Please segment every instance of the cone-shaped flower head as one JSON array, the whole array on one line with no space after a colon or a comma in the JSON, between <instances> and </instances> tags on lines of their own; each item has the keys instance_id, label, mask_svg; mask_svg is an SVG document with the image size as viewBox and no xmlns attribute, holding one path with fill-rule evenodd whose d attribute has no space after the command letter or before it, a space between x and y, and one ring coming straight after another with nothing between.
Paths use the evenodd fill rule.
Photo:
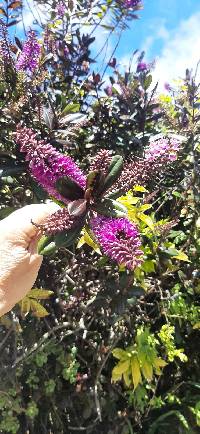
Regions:
<instances>
[{"instance_id":1,"label":"cone-shaped flower head","mask_svg":"<svg viewBox=\"0 0 200 434\"><path fill-rule=\"evenodd\" d=\"M105 254L120 265L121 264L125 265L128 269L132 270L138 265L142 262L141 256L143 253L140 249L141 243L139 237L139 233L137 227L126 218L119 218L119 219L103 217L94 217L91 222L91 227L94 234L96 238L101 246L104 253Z\"/></svg>"},{"instance_id":2,"label":"cone-shaped flower head","mask_svg":"<svg viewBox=\"0 0 200 434\"><path fill-rule=\"evenodd\" d=\"M124 168L121 175L113 187L113 191L118 190L125 192L131 189L135 185L140 185L145 186L149 181L154 179L158 176L165 171L169 164L177 159L177 154L180 148L180 143L178 140L170 138L160 138L151 141L149 146L145 149L145 158L138 159L125 164Z\"/></svg>"},{"instance_id":3,"label":"cone-shaped flower head","mask_svg":"<svg viewBox=\"0 0 200 434\"><path fill-rule=\"evenodd\" d=\"M47 235L51 235L55 234L59 232L66 231L80 224L81 218L74 216L70 215L67 208L62 208L53 214L47 219L46 223L41 226L42 231Z\"/></svg>"},{"instance_id":4,"label":"cone-shaped flower head","mask_svg":"<svg viewBox=\"0 0 200 434\"><path fill-rule=\"evenodd\" d=\"M109 166L112 159L112 155L110 151L104 149L100 151L99 151L94 158L90 166L90 170L92 171L96 170L98 171L102 171L105 175L107 174L107 170Z\"/></svg>"},{"instance_id":5,"label":"cone-shaped flower head","mask_svg":"<svg viewBox=\"0 0 200 434\"><path fill-rule=\"evenodd\" d=\"M43 140L37 140L35 132L31 128L22 127L19 123L15 136L15 141L20 146L20 150L26 154L26 159L29 163L29 168L32 175L38 182L49 194L62 201L68 203L68 199L63 197L56 189L55 185L57 180L64 176L67 176L77 183L81 188L85 189L86 183L86 177L71 158L60 153L53 148L50 144Z\"/></svg>"},{"instance_id":6,"label":"cone-shaped flower head","mask_svg":"<svg viewBox=\"0 0 200 434\"><path fill-rule=\"evenodd\" d=\"M23 49L20 55L16 64L16 68L18 72L19 71L33 72L37 69L39 62L39 58L41 50L41 48L34 31L29 31L28 33L28 37L25 43L24 44Z\"/></svg>"},{"instance_id":7,"label":"cone-shaped flower head","mask_svg":"<svg viewBox=\"0 0 200 434\"><path fill-rule=\"evenodd\" d=\"M61 20L64 16L66 11L66 5L63 0L62 0L58 2L56 7L56 11L57 17L61 18Z\"/></svg>"}]
</instances>

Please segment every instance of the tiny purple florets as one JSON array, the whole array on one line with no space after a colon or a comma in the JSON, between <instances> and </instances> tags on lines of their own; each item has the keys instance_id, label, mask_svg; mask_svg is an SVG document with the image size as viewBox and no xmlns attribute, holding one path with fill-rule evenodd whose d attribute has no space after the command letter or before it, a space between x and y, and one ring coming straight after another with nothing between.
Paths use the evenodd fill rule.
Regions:
<instances>
[{"instance_id":1,"label":"tiny purple florets","mask_svg":"<svg viewBox=\"0 0 200 434\"><path fill-rule=\"evenodd\" d=\"M96 238L101 246L104 253L105 254L120 265L122 264L126 266L128 269L132 270L138 265L142 262L141 256L143 253L140 249L141 243L137 227L126 218L119 218L119 219L103 217L96 217L92 219L91 224L92 231L93 231Z\"/></svg>"},{"instance_id":2,"label":"tiny purple florets","mask_svg":"<svg viewBox=\"0 0 200 434\"><path fill-rule=\"evenodd\" d=\"M5 61L3 62L7 63L10 61L11 57L9 46L10 45L8 39L8 31L6 26L2 20L0 20L0 60Z\"/></svg>"},{"instance_id":3,"label":"tiny purple florets","mask_svg":"<svg viewBox=\"0 0 200 434\"><path fill-rule=\"evenodd\" d=\"M23 49L20 55L16 64L16 67L17 71L23 71L32 73L37 69L39 62L39 58L41 50L41 48L34 31L30 30L28 33L28 37L25 43L24 44Z\"/></svg>"},{"instance_id":4,"label":"tiny purple florets","mask_svg":"<svg viewBox=\"0 0 200 434\"><path fill-rule=\"evenodd\" d=\"M147 70L148 69L148 65L144 62L139 62L137 66L137 72L143 72Z\"/></svg>"},{"instance_id":5,"label":"tiny purple florets","mask_svg":"<svg viewBox=\"0 0 200 434\"><path fill-rule=\"evenodd\" d=\"M141 4L141 0L124 0L124 6L127 8L133 8Z\"/></svg>"},{"instance_id":6,"label":"tiny purple florets","mask_svg":"<svg viewBox=\"0 0 200 434\"><path fill-rule=\"evenodd\" d=\"M68 176L76 182L81 187L85 190L86 184L86 178L85 176L76 164L71 158L60 153L52 146L44 140L37 140L36 134L32 129L24 127L19 123L15 136L15 141L20 147L21 152L26 153L26 159L29 163L29 168L32 175L49 194L62 201L68 204L69 200L61 196L55 187L56 181L63 176Z\"/></svg>"},{"instance_id":7,"label":"tiny purple florets","mask_svg":"<svg viewBox=\"0 0 200 434\"><path fill-rule=\"evenodd\" d=\"M150 161L154 161L159 159L166 163L171 161L175 161L177 158L177 153L180 148L180 142L179 142L175 139L170 139L162 138L151 142L145 153L145 160Z\"/></svg>"},{"instance_id":8,"label":"tiny purple florets","mask_svg":"<svg viewBox=\"0 0 200 434\"><path fill-rule=\"evenodd\" d=\"M60 0L62 1L59 1L56 7L56 11L57 17L61 18L61 20L64 16L66 11L66 6L64 2L65 1Z\"/></svg>"}]
</instances>

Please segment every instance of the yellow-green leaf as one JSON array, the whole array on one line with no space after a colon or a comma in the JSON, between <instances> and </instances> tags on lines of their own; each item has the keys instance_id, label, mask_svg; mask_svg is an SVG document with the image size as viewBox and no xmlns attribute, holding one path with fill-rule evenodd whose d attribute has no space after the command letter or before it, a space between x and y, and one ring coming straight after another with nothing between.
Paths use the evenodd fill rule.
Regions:
<instances>
[{"instance_id":1,"label":"yellow-green leaf","mask_svg":"<svg viewBox=\"0 0 200 434\"><path fill-rule=\"evenodd\" d=\"M49 290L41 289L33 288L35 289L33 289L29 292L27 296L28 298L39 299L48 299L53 293L54 295L54 292Z\"/></svg>"},{"instance_id":2,"label":"yellow-green leaf","mask_svg":"<svg viewBox=\"0 0 200 434\"><path fill-rule=\"evenodd\" d=\"M179 251L178 255L172 256L172 258L183 261L187 262L191 262L188 257L184 252L180 251Z\"/></svg>"},{"instance_id":3,"label":"yellow-green leaf","mask_svg":"<svg viewBox=\"0 0 200 434\"><path fill-rule=\"evenodd\" d=\"M148 192L148 190L144 187L139 185L135 185L133 188L133 191L144 192Z\"/></svg>"},{"instance_id":4,"label":"yellow-green leaf","mask_svg":"<svg viewBox=\"0 0 200 434\"><path fill-rule=\"evenodd\" d=\"M143 362L145 363L143 363L141 368L142 370L142 372L145 378L149 381L151 381L153 376L153 369L152 364L146 361Z\"/></svg>"},{"instance_id":5,"label":"yellow-green leaf","mask_svg":"<svg viewBox=\"0 0 200 434\"><path fill-rule=\"evenodd\" d=\"M200 322L196 322L198 323L194 324L193 329L200 329Z\"/></svg>"},{"instance_id":6,"label":"yellow-green leaf","mask_svg":"<svg viewBox=\"0 0 200 434\"><path fill-rule=\"evenodd\" d=\"M123 374L123 378L125 383L127 387L130 387L131 383L131 370L130 368Z\"/></svg>"},{"instance_id":7,"label":"yellow-green leaf","mask_svg":"<svg viewBox=\"0 0 200 434\"><path fill-rule=\"evenodd\" d=\"M162 359L158 357L154 360L153 364L156 368L163 367L165 367L167 364L167 362Z\"/></svg>"},{"instance_id":8,"label":"yellow-green leaf","mask_svg":"<svg viewBox=\"0 0 200 434\"><path fill-rule=\"evenodd\" d=\"M112 372L112 377L113 375L115 376L119 376L121 379L122 374L127 371L130 365L130 360L125 360L127 361L120 362L116 365Z\"/></svg>"},{"instance_id":9,"label":"yellow-green leaf","mask_svg":"<svg viewBox=\"0 0 200 434\"><path fill-rule=\"evenodd\" d=\"M144 211L148 210L152 208L152 205L150 204L143 204L145 205L141 205L139 209L141 212L146 212Z\"/></svg>"},{"instance_id":10,"label":"yellow-green leaf","mask_svg":"<svg viewBox=\"0 0 200 434\"><path fill-rule=\"evenodd\" d=\"M154 230L154 225L152 220L150 216L143 214L145 213L140 213L140 211L137 215L138 219L139 219L144 222L147 226L149 226L152 231Z\"/></svg>"},{"instance_id":11,"label":"yellow-green leaf","mask_svg":"<svg viewBox=\"0 0 200 434\"><path fill-rule=\"evenodd\" d=\"M33 299L29 299L31 304L31 309L36 317L41 318L49 315L49 312L37 301Z\"/></svg>"},{"instance_id":12,"label":"yellow-green leaf","mask_svg":"<svg viewBox=\"0 0 200 434\"><path fill-rule=\"evenodd\" d=\"M131 362L132 380L133 378L134 389L136 389L139 383L143 382L142 381L141 375L140 366L137 356L136 355L132 357Z\"/></svg>"},{"instance_id":13,"label":"yellow-green leaf","mask_svg":"<svg viewBox=\"0 0 200 434\"><path fill-rule=\"evenodd\" d=\"M24 297L24 299L20 302L21 308L21 313L23 314L27 314L30 310L31 306L31 302L29 298L28 297Z\"/></svg>"},{"instance_id":14,"label":"yellow-green leaf","mask_svg":"<svg viewBox=\"0 0 200 434\"><path fill-rule=\"evenodd\" d=\"M118 359L121 360L121 359L125 360L129 358L129 354L124 350L120 348L115 348L112 352L113 356Z\"/></svg>"},{"instance_id":15,"label":"yellow-green leaf","mask_svg":"<svg viewBox=\"0 0 200 434\"><path fill-rule=\"evenodd\" d=\"M95 243L95 242L86 230L87 229L83 229L82 234L83 232L83 234L79 241L77 245L77 249L78 248L82 247L83 244L86 244L90 246L95 252L101 255L101 252L99 247L97 243Z\"/></svg>"}]
</instances>

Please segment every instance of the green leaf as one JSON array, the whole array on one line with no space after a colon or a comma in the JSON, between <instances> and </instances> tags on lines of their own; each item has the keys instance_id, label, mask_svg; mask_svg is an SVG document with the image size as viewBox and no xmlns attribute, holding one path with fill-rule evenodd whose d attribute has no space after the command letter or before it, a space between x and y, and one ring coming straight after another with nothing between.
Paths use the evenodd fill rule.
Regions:
<instances>
[{"instance_id":1,"label":"green leaf","mask_svg":"<svg viewBox=\"0 0 200 434\"><path fill-rule=\"evenodd\" d=\"M43 254L42 252L46 246L48 246L53 240L53 236L47 236L43 235L39 241L38 244L37 248L38 252L38 254Z\"/></svg>"},{"instance_id":2,"label":"green leaf","mask_svg":"<svg viewBox=\"0 0 200 434\"><path fill-rule=\"evenodd\" d=\"M150 216L143 214L145 213L140 213L140 211L137 215L138 219L139 219L144 222L147 226L149 226L152 231L154 230L154 225L152 220Z\"/></svg>"},{"instance_id":3,"label":"green leaf","mask_svg":"<svg viewBox=\"0 0 200 434\"><path fill-rule=\"evenodd\" d=\"M81 231L84 224L84 221L83 224L80 226L78 226L67 231L62 232L57 234L55 237L55 243L57 247L57 248L62 247L66 247L72 245L75 240L77 239L80 234Z\"/></svg>"},{"instance_id":4,"label":"green leaf","mask_svg":"<svg viewBox=\"0 0 200 434\"><path fill-rule=\"evenodd\" d=\"M27 295L29 298L33 298L37 300L37 299L41 300L39 299L47 299L53 294L55 293L53 291L37 288L32 289Z\"/></svg>"},{"instance_id":5,"label":"green leaf","mask_svg":"<svg viewBox=\"0 0 200 434\"><path fill-rule=\"evenodd\" d=\"M119 376L120 379L122 375L125 371L126 372L130 365L130 360L125 360L127 361L120 362L116 365L112 372L112 379L115 376Z\"/></svg>"},{"instance_id":6,"label":"green leaf","mask_svg":"<svg viewBox=\"0 0 200 434\"><path fill-rule=\"evenodd\" d=\"M105 216L118 218L127 217L127 210L125 206L119 202L111 199L106 198L94 206L94 210L101 214Z\"/></svg>"},{"instance_id":7,"label":"green leaf","mask_svg":"<svg viewBox=\"0 0 200 434\"><path fill-rule=\"evenodd\" d=\"M71 113L75 113L78 112L80 108L80 104L78 103L71 103L66 106L65 107L62 112L61 114L61 118L62 117L67 114Z\"/></svg>"},{"instance_id":8,"label":"green leaf","mask_svg":"<svg viewBox=\"0 0 200 434\"><path fill-rule=\"evenodd\" d=\"M56 187L59 193L65 198L73 201L74 200L80 199L84 197L84 190L71 178L67 176L65 176L60 178L59 178L56 183Z\"/></svg>"},{"instance_id":9,"label":"green leaf","mask_svg":"<svg viewBox=\"0 0 200 434\"><path fill-rule=\"evenodd\" d=\"M124 350L120 348L115 348L112 352L113 356L118 359L121 360L126 360L128 357L128 353Z\"/></svg>"},{"instance_id":10,"label":"green leaf","mask_svg":"<svg viewBox=\"0 0 200 434\"><path fill-rule=\"evenodd\" d=\"M48 256L55 254L58 249L62 247L67 247L73 244L75 241L79 236L81 231L84 224L84 220L81 225L68 230L69 231L64 231L55 235L52 241L48 244L46 244L40 248L39 252L41 255ZM50 237L50 241L53 238L51 237Z\"/></svg>"},{"instance_id":11,"label":"green leaf","mask_svg":"<svg viewBox=\"0 0 200 434\"><path fill-rule=\"evenodd\" d=\"M49 312L37 301L33 299L30 299L31 305L31 309L36 317L41 318L45 317L49 315Z\"/></svg>"},{"instance_id":12,"label":"green leaf","mask_svg":"<svg viewBox=\"0 0 200 434\"><path fill-rule=\"evenodd\" d=\"M142 379L141 375L140 366L137 355L136 355L132 357L131 362L132 377L134 386L134 389L136 389L138 385L138 384L142 383Z\"/></svg>"},{"instance_id":13,"label":"green leaf","mask_svg":"<svg viewBox=\"0 0 200 434\"><path fill-rule=\"evenodd\" d=\"M152 75L148 75L145 79L144 81L143 88L146 90L149 88L152 82Z\"/></svg>"},{"instance_id":14,"label":"green leaf","mask_svg":"<svg viewBox=\"0 0 200 434\"><path fill-rule=\"evenodd\" d=\"M133 191L142 192L148 192L148 191L145 187L138 185L137 185L133 187Z\"/></svg>"},{"instance_id":15,"label":"green leaf","mask_svg":"<svg viewBox=\"0 0 200 434\"><path fill-rule=\"evenodd\" d=\"M53 241L51 242L39 250L39 254L41 255L48 256L55 254L58 248L57 247L55 241Z\"/></svg>"},{"instance_id":16,"label":"green leaf","mask_svg":"<svg viewBox=\"0 0 200 434\"><path fill-rule=\"evenodd\" d=\"M86 189L90 189L90 190L94 191L94 192L98 197L98 194L101 190L105 180L105 174L104 176L103 172L95 171L93 171L89 173L87 177L87 185Z\"/></svg>"},{"instance_id":17,"label":"green leaf","mask_svg":"<svg viewBox=\"0 0 200 434\"><path fill-rule=\"evenodd\" d=\"M108 174L106 177L102 190L104 192L110 188L118 178L120 175L122 171L123 167L123 159L121 156L117 155L112 158L110 165L108 169Z\"/></svg>"},{"instance_id":18,"label":"green leaf","mask_svg":"<svg viewBox=\"0 0 200 434\"><path fill-rule=\"evenodd\" d=\"M149 260L145 260L141 267L143 271L147 272L145 273L150 273L155 272L155 262L157 261L153 260L147 259Z\"/></svg>"}]
</instances>

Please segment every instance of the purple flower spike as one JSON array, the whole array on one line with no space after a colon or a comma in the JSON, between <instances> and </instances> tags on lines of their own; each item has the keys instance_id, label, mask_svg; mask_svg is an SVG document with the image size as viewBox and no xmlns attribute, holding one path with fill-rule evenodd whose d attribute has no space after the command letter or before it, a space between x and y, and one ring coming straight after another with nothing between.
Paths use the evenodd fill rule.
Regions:
<instances>
[{"instance_id":1,"label":"purple flower spike","mask_svg":"<svg viewBox=\"0 0 200 434\"><path fill-rule=\"evenodd\" d=\"M10 44L8 38L8 33L7 28L3 21L1 19L0 22L0 61L2 61L6 63L4 64L8 64L11 59L10 49L9 48Z\"/></svg>"},{"instance_id":2,"label":"purple flower spike","mask_svg":"<svg viewBox=\"0 0 200 434\"><path fill-rule=\"evenodd\" d=\"M36 38L35 32L30 30L28 33L28 37L26 42L24 44L23 49L20 55L16 64L16 67L17 71L24 71L32 73L37 69L39 62L39 58L41 50L40 44L39 44L37 39Z\"/></svg>"},{"instance_id":3,"label":"purple flower spike","mask_svg":"<svg viewBox=\"0 0 200 434\"><path fill-rule=\"evenodd\" d=\"M52 196L63 202L68 203L71 201L59 194L55 187L56 181L63 176L67 176L74 180L79 186L85 189L86 185L86 177L71 158L68 156L63 155L54 149L50 144L43 140L37 140L36 134L32 129L24 127L19 123L15 136L15 141L20 147L21 152L26 153L26 159L29 163L29 168L32 175L45 190Z\"/></svg>"},{"instance_id":4,"label":"purple flower spike","mask_svg":"<svg viewBox=\"0 0 200 434\"><path fill-rule=\"evenodd\" d=\"M142 72L147 70L148 69L148 65L144 62L139 62L137 66L137 72Z\"/></svg>"},{"instance_id":5,"label":"purple flower spike","mask_svg":"<svg viewBox=\"0 0 200 434\"><path fill-rule=\"evenodd\" d=\"M138 265L142 262L141 256L143 253L140 249L141 243L139 237L139 233L137 227L126 218L119 218L119 219L103 217L94 217L91 222L91 227L94 234L101 246L104 253L113 260L117 262L119 265L124 264L128 269L132 270Z\"/></svg>"},{"instance_id":6,"label":"purple flower spike","mask_svg":"<svg viewBox=\"0 0 200 434\"><path fill-rule=\"evenodd\" d=\"M56 10L57 17L61 18L61 20L64 16L66 11L66 6L64 2L65 1L59 1L57 5Z\"/></svg>"},{"instance_id":7,"label":"purple flower spike","mask_svg":"<svg viewBox=\"0 0 200 434\"><path fill-rule=\"evenodd\" d=\"M168 163L171 161L175 161L177 158L177 153L180 148L180 143L175 139L170 139L162 138L151 142L145 153L145 159L150 162L152 162L156 160L160 160L164 163Z\"/></svg>"},{"instance_id":8,"label":"purple flower spike","mask_svg":"<svg viewBox=\"0 0 200 434\"><path fill-rule=\"evenodd\" d=\"M76 227L81 222L81 218L76 216L71 216L69 213L67 208L62 208L50 216L47 220L45 224L41 225L41 228L43 232L47 235L52 235L65 230L66 231L72 228L72 227Z\"/></svg>"}]
</instances>

